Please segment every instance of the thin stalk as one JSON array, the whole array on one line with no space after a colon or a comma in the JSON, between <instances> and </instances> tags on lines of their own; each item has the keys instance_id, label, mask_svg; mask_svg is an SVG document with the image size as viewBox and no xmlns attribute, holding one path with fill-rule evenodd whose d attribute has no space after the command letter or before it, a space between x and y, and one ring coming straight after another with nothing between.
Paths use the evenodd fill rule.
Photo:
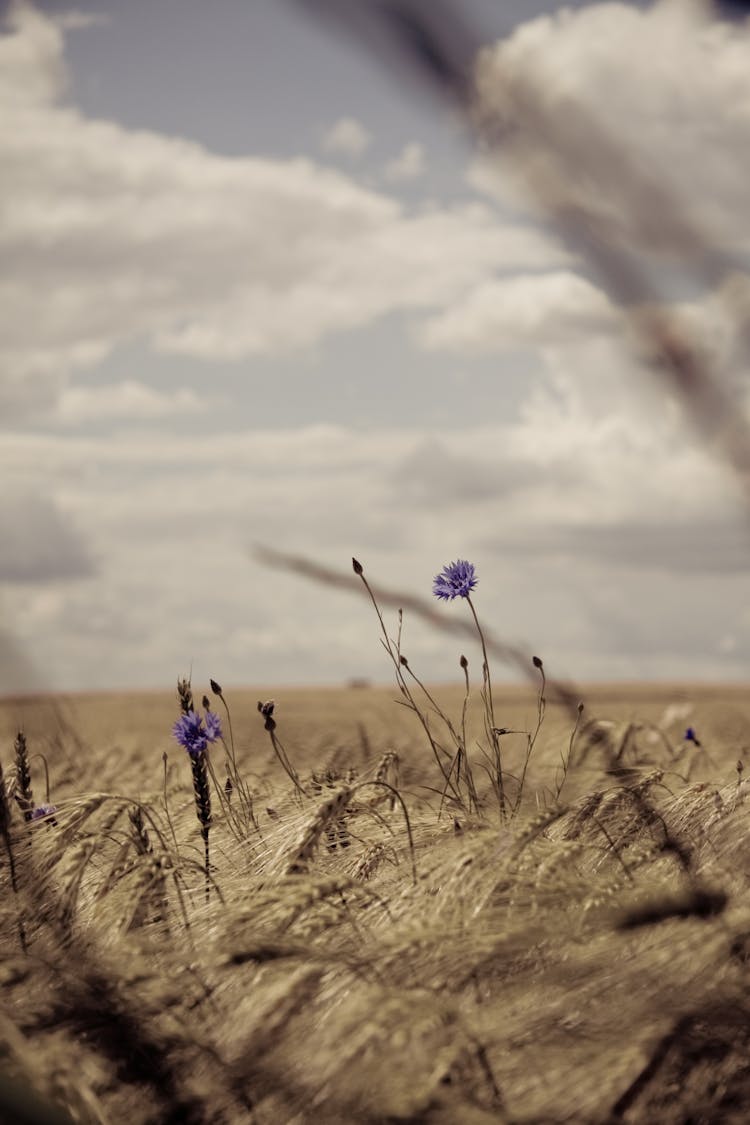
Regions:
<instances>
[{"instance_id":1,"label":"thin stalk","mask_svg":"<svg viewBox=\"0 0 750 1125\"><path fill-rule=\"evenodd\" d=\"M566 781L574 744L575 737L577 733L580 721L581 715L584 709L584 705L581 701L578 706L578 710L575 724L570 737L567 756L562 760L563 771L561 781L556 785L555 800L559 801L560 795Z\"/></svg>"},{"instance_id":2,"label":"thin stalk","mask_svg":"<svg viewBox=\"0 0 750 1125\"><path fill-rule=\"evenodd\" d=\"M485 728L492 745L495 758L495 764L497 775L497 791L501 814L505 819L506 813L506 802L499 739L496 731L496 727L490 670L484 634L470 595L466 594L466 599L474 620L480 640L483 657L483 699L485 706Z\"/></svg>"},{"instance_id":3,"label":"thin stalk","mask_svg":"<svg viewBox=\"0 0 750 1125\"><path fill-rule=\"evenodd\" d=\"M468 661L463 654L460 659L460 664L464 673L465 683L465 693L462 707L461 728L461 745L466 747L466 719L468 703L470 692L470 687L468 669Z\"/></svg>"},{"instance_id":4,"label":"thin stalk","mask_svg":"<svg viewBox=\"0 0 750 1125\"><path fill-rule=\"evenodd\" d=\"M546 679L542 661L539 657L533 657L533 663L540 673L541 679L541 684L538 698L537 713L537 724L533 734L527 735L527 750L518 789L517 797L511 815L515 816L520 806L522 798L526 774L532 752L544 719L546 708L546 700L545 695Z\"/></svg>"},{"instance_id":5,"label":"thin stalk","mask_svg":"<svg viewBox=\"0 0 750 1125\"><path fill-rule=\"evenodd\" d=\"M50 784L49 769L46 757L41 753L36 753L30 760L41 759L44 768L45 776L45 803L50 804Z\"/></svg>"},{"instance_id":6,"label":"thin stalk","mask_svg":"<svg viewBox=\"0 0 750 1125\"><path fill-rule=\"evenodd\" d=\"M264 729L268 732L275 755L290 779L299 795L307 797L307 793L300 783L299 778L289 758L285 749L275 734L276 722L273 717L274 703L270 701L264 704L259 701L257 707L264 719Z\"/></svg>"},{"instance_id":7,"label":"thin stalk","mask_svg":"<svg viewBox=\"0 0 750 1125\"><path fill-rule=\"evenodd\" d=\"M451 771L446 772L446 768L440 757L441 748L432 735L427 722L408 688L401 669L403 658L400 652L402 614L399 610L399 629L398 640L395 645L389 637L381 611L364 574L361 564L353 559L353 568L356 575L360 577L373 605L378 618L383 636L382 642L394 666L398 686L407 701L406 705L415 713L430 744L436 762L445 783L446 789L450 789L455 800L463 809L464 803L459 790L457 790L451 778Z\"/></svg>"},{"instance_id":8,"label":"thin stalk","mask_svg":"<svg viewBox=\"0 0 750 1125\"><path fill-rule=\"evenodd\" d=\"M474 781L472 767L469 756L466 735L466 719L470 690L468 667L468 661L463 654L460 659L460 665L464 673L465 683L465 691L462 708L461 725L461 744L464 754L464 769L470 801L470 807L473 800L475 812L479 811L478 798Z\"/></svg>"},{"instance_id":9,"label":"thin stalk","mask_svg":"<svg viewBox=\"0 0 750 1125\"><path fill-rule=\"evenodd\" d=\"M166 819L169 826L174 846L176 855L179 856L179 848L176 834L169 809L168 804L168 756L165 750L163 753L164 779L164 796L163 800Z\"/></svg>"},{"instance_id":10,"label":"thin stalk","mask_svg":"<svg viewBox=\"0 0 750 1125\"><path fill-rule=\"evenodd\" d=\"M461 747L461 741L451 722L450 718L444 713L437 702L418 676L413 672L405 656L400 656L400 663L421 689L428 700L431 704L436 714L442 719L451 735L457 748Z\"/></svg>"},{"instance_id":11,"label":"thin stalk","mask_svg":"<svg viewBox=\"0 0 750 1125\"><path fill-rule=\"evenodd\" d=\"M220 685L214 680L210 678L210 684L213 694L219 697L226 712L229 734L229 747L223 738L221 740L232 767L232 771L233 775L232 780L235 787L238 787L239 775L236 760L235 744L230 710ZM204 708L208 702L204 697Z\"/></svg>"}]
</instances>

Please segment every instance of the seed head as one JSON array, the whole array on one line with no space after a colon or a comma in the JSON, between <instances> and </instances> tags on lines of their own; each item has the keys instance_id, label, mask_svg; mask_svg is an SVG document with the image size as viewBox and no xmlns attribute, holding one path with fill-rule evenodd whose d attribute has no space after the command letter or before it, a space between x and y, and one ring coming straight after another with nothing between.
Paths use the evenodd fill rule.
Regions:
<instances>
[{"instance_id":1,"label":"seed head","mask_svg":"<svg viewBox=\"0 0 750 1125\"><path fill-rule=\"evenodd\" d=\"M177 680L177 691L183 715L193 711L193 699L190 680L186 678L182 678Z\"/></svg>"}]
</instances>

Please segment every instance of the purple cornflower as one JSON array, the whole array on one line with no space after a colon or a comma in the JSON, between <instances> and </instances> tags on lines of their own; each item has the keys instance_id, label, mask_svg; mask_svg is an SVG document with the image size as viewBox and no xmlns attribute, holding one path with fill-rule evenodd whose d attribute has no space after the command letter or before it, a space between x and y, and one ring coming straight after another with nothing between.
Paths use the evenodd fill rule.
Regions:
<instances>
[{"instance_id":1,"label":"purple cornflower","mask_svg":"<svg viewBox=\"0 0 750 1125\"><path fill-rule=\"evenodd\" d=\"M49 804L43 804L36 807L31 811L30 818L33 821L54 815L57 811L56 806Z\"/></svg>"},{"instance_id":2,"label":"purple cornflower","mask_svg":"<svg viewBox=\"0 0 750 1125\"><path fill-rule=\"evenodd\" d=\"M438 599L451 600L457 597L467 598L478 582L474 565L465 560L460 559L444 567L442 572L434 578L433 593Z\"/></svg>"},{"instance_id":3,"label":"purple cornflower","mask_svg":"<svg viewBox=\"0 0 750 1125\"><path fill-rule=\"evenodd\" d=\"M209 742L213 742L222 737L221 723L218 715L214 712L207 710L205 720L206 734Z\"/></svg>"},{"instance_id":4,"label":"purple cornflower","mask_svg":"<svg viewBox=\"0 0 750 1125\"><path fill-rule=\"evenodd\" d=\"M695 731L693 727L688 727L685 732L684 737L684 741L693 742L697 747L702 746L697 736Z\"/></svg>"},{"instance_id":5,"label":"purple cornflower","mask_svg":"<svg viewBox=\"0 0 750 1125\"><path fill-rule=\"evenodd\" d=\"M183 715L173 725L173 737L192 755L196 755L205 750L209 742L213 742L221 736L220 721L218 717L207 711L205 728L199 711L190 711Z\"/></svg>"}]
</instances>

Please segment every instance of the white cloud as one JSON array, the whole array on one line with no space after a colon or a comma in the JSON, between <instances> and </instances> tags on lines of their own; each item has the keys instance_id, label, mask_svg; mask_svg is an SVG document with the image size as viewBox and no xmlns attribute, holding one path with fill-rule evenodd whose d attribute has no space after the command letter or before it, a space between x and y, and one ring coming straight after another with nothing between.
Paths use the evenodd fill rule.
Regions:
<instances>
[{"instance_id":1,"label":"white cloud","mask_svg":"<svg viewBox=\"0 0 750 1125\"><path fill-rule=\"evenodd\" d=\"M311 348L329 335L366 324L390 312L438 308L498 268L530 268L567 261L569 256L540 232L500 223L491 209L477 205L433 209L412 214L391 197L364 189L344 175L304 159L224 158L189 142L86 118L61 100L66 81L61 27L28 7L16 7L0 40L0 152L3 168L0 189L4 218L0 241L5 273L0 289L4 315L0 331L0 357L11 392L4 424L24 415L23 388L28 388L30 414L44 394L51 406L71 373L102 361L118 345L136 339L163 351L221 360Z\"/></svg>"},{"instance_id":2,"label":"white cloud","mask_svg":"<svg viewBox=\"0 0 750 1125\"><path fill-rule=\"evenodd\" d=\"M297 248L277 251L277 267L289 275L283 291L266 279L238 281L222 301L196 309L193 315L156 333L156 345L165 350L205 357L235 359L246 355L281 353L309 347L333 332L360 327L390 312L419 310L449 303L477 278L489 275L501 262L509 268L522 268L566 257L542 236L528 229L499 227L489 209L466 205L450 209L436 209L411 216L396 211L383 220L368 221L364 213L350 225L343 221L335 238L308 236L307 262L299 262L300 270L293 272L292 261L301 257Z\"/></svg>"},{"instance_id":3,"label":"white cloud","mask_svg":"<svg viewBox=\"0 0 750 1125\"><path fill-rule=\"evenodd\" d=\"M56 415L63 424L78 425L100 420L150 420L198 413L205 405L199 396L189 389L183 388L171 393L158 391L134 380L127 380L118 384L103 386L70 386L60 394Z\"/></svg>"},{"instance_id":4,"label":"white cloud","mask_svg":"<svg viewBox=\"0 0 750 1125\"><path fill-rule=\"evenodd\" d=\"M351 117L342 117L333 124L324 134L322 140L323 149L328 152L344 154L348 156L357 157L363 154L371 144L372 139L371 135L361 122Z\"/></svg>"},{"instance_id":5,"label":"white cloud","mask_svg":"<svg viewBox=\"0 0 750 1125\"><path fill-rule=\"evenodd\" d=\"M166 682L196 658L196 677L211 675L237 682L325 679L360 674L387 676L377 641L377 628L366 605L257 565L249 550L256 541L314 557L347 572L352 554L362 560L372 580L428 595L432 576L449 558L470 557L479 567L482 618L506 637L527 637L568 674L647 674L658 655L664 676L687 666L704 671L710 658L696 640L701 630L736 631L739 648L721 659L743 660L750 630L735 624L736 605L748 601L741 528L737 530L739 506L720 469L688 442L673 418L645 427L639 400L609 343L575 355L584 376L567 368L567 354L547 354L547 388L530 398L521 419L462 431L441 430L427 443L422 429L358 429L330 426L271 432L179 434L156 428L95 438L18 434L0 438L0 471L5 479L24 479L31 495L55 481L57 504L97 562L96 572L62 588L51 571L33 595L10 603L5 620L61 686ZM430 678L450 677L457 654L407 619L408 652L422 655L420 671ZM691 649L686 649L685 605L690 605ZM47 520L38 519L37 536L44 542Z\"/></svg>"},{"instance_id":6,"label":"white cloud","mask_svg":"<svg viewBox=\"0 0 750 1125\"><path fill-rule=\"evenodd\" d=\"M646 9L619 3L600 3L541 17L518 27L510 37L484 52L478 68L479 101L497 124L504 122L502 153L506 164L516 156L524 175L512 190L507 175L496 186L502 200L524 211L532 182L554 208L584 207L588 215L606 226L607 238L626 247L686 253L685 222L704 230L706 237L727 250L750 246L750 216L745 199L750 161L750 26L704 21L696 4L661 1ZM487 188L492 182L487 167L473 172L474 183Z\"/></svg>"},{"instance_id":7,"label":"white cloud","mask_svg":"<svg viewBox=\"0 0 750 1125\"><path fill-rule=\"evenodd\" d=\"M63 33L59 24L41 14L30 3L13 3L7 15L7 33L0 36L0 102L6 111L27 112L48 106L62 96L67 88L67 73L63 56Z\"/></svg>"},{"instance_id":8,"label":"white cloud","mask_svg":"<svg viewBox=\"0 0 750 1125\"><path fill-rule=\"evenodd\" d=\"M609 334L618 327L619 319L616 310L601 291L583 278L571 272L558 271L549 273L489 280L468 292L444 311L426 320L419 329L418 336L424 347L465 352L499 352L521 347L534 349L604 333Z\"/></svg>"},{"instance_id":9,"label":"white cloud","mask_svg":"<svg viewBox=\"0 0 750 1125\"><path fill-rule=\"evenodd\" d=\"M387 163L385 167L385 178L393 182L399 182L413 180L424 174L426 170L425 148L417 142L410 142L405 145L397 157Z\"/></svg>"}]
</instances>

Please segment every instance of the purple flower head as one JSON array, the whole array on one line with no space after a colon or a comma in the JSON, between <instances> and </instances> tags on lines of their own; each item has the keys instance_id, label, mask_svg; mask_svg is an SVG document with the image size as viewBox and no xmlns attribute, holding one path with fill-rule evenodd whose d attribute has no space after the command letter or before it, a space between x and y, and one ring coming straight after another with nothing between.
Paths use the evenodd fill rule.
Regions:
<instances>
[{"instance_id":1,"label":"purple flower head","mask_svg":"<svg viewBox=\"0 0 750 1125\"><path fill-rule=\"evenodd\" d=\"M693 742L697 747L702 746L697 736L695 731L693 727L688 727L685 732L684 737L684 741Z\"/></svg>"},{"instance_id":2,"label":"purple flower head","mask_svg":"<svg viewBox=\"0 0 750 1125\"><path fill-rule=\"evenodd\" d=\"M191 755L195 755L205 750L208 743L212 743L222 736L220 718L211 711L206 712L205 723L199 711L191 711L182 715L173 726L173 734L175 738Z\"/></svg>"},{"instance_id":3,"label":"purple flower head","mask_svg":"<svg viewBox=\"0 0 750 1125\"><path fill-rule=\"evenodd\" d=\"M54 815L57 811L56 806L49 804L43 804L36 807L31 811L30 818L33 821Z\"/></svg>"},{"instance_id":4,"label":"purple flower head","mask_svg":"<svg viewBox=\"0 0 750 1125\"><path fill-rule=\"evenodd\" d=\"M477 583L474 565L465 560L459 560L444 567L442 572L434 578L433 593L438 599L451 600L457 597L467 598Z\"/></svg>"},{"instance_id":5,"label":"purple flower head","mask_svg":"<svg viewBox=\"0 0 750 1125\"><path fill-rule=\"evenodd\" d=\"M222 737L221 723L218 715L211 711L206 711L205 720L206 736L209 742L213 742Z\"/></svg>"},{"instance_id":6,"label":"purple flower head","mask_svg":"<svg viewBox=\"0 0 750 1125\"><path fill-rule=\"evenodd\" d=\"M191 754L197 754L205 750L208 742L201 715L196 711L191 711L184 714L174 724L172 730L174 738Z\"/></svg>"}]
</instances>

